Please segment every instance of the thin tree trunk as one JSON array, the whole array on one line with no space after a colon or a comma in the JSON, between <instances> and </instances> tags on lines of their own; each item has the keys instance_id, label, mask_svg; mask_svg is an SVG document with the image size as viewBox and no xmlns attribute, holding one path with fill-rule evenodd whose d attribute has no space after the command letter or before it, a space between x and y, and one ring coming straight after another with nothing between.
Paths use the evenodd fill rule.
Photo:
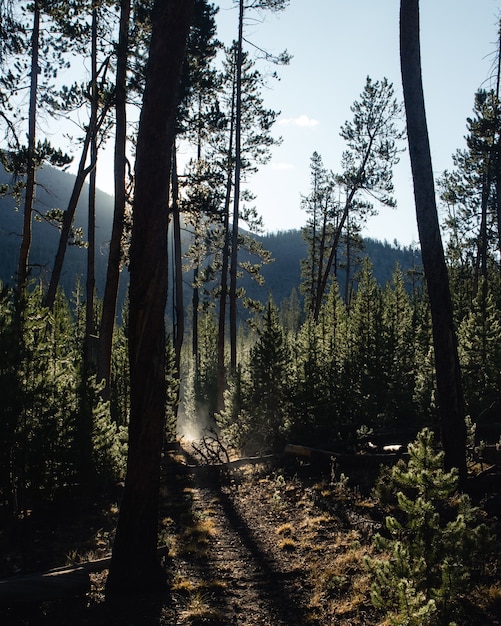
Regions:
<instances>
[{"instance_id":1,"label":"thin tree trunk","mask_svg":"<svg viewBox=\"0 0 501 626\"><path fill-rule=\"evenodd\" d=\"M151 17L152 31L144 94L137 141L135 173L135 194L133 206L133 223L130 259L129 351L131 390L131 409L129 427L129 447L125 485L106 590L108 597L134 592L151 591L164 582L165 578L157 557L158 506L161 454L166 411L165 332L164 319L168 285L167 256L168 195L172 153L177 105L177 92L193 8L194 0L156 0Z\"/></svg>"},{"instance_id":2,"label":"thin tree trunk","mask_svg":"<svg viewBox=\"0 0 501 626\"><path fill-rule=\"evenodd\" d=\"M200 363L199 350L199 332L198 328L199 320L199 307L200 297L198 284L200 259L197 253L193 273L192 315L192 355L194 359L195 371L195 383L198 389ZM198 101L198 127L197 150L197 162L200 163L202 155L202 134L203 130L202 111L202 94L199 92ZM200 239L198 222L195 231L195 240L194 245L196 250L198 251Z\"/></svg>"},{"instance_id":3,"label":"thin tree trunk","mask_svg":"<svg viewBox=\"0 0 501 626\"><path fill-rule=\"evenodd\" d=\"M94 372L93 353L94 314L95 264L95 225L96 203L96 171L94 167L90 175L88 201L88 235L85 317L85 327L83 365L81 377L80 396L80 413L78 421L78 460L79 480L84 484L90 484L94 476L94 469L92 460L93 446L92 438L93 420L93 404L92 393L89 387L90 374ZM89 126L95 130L98 110L97 73L97 37L98 15L97 9L95 7L92 12L91 41L91 113ZM90 140L91 160L94 164L97 160L97 140L95 131Z\"/></svg>"},{"instance_id":4,"label":"thin tree trunk","mask_svg":"<svg viewBox=\"0 0 501 626\"><path fill-rule=\"evenodd\" d=\"M102 393L103 399L109 399L110 395L111 361L113 337L120 277L122 242L126 202L126 152L127 130L126 92L129 28L129 24L131 8L131 0L120 0L120 18L119 37L117 49L117 67L115 91L115 112L116 118L114 160L114 212L105 287L103 299L99 338L98 357L98 379L105 382L105 387Z\"/></svg>"},{"instance_id":5,"label":"thin tree trunk","mask_svg":"<svg viewBox=\"0 0 501 626\"><path fill-rule=\"evenodd\" d=\"M419 0L401 0L400 13L400 43L401 67L409 147L414 187L417 220L423 263L431 308L439 411L440 413L442 442L447 468L457 467L462 481L466 479L466 438L465 411L450 291L437 213L433 174L425 110L421 73L419 26Z\"/></svg>"},{"instance_id":6,"label":"thin tree trunk","mask_svg":"<svg viewBox=\"0 0 501 626\"><path fill-rule=\"evenodd\" d=\"M94 333L94 302L95 280L95 237L96 215L96 168L94 167L90 174L89 185L88 212L88 226L87 241L88 239L86 290L86 321L85 344L85 357L86 367L90 366L92 355L92 337ZM98 151L96 131L98 108L97 75L97 36L98 14L95 7L92 12L92 37L91 68L92 80L91 91L92 95L91 104L91 117L89 125L94 131L92 135L90 148L91 154L91 162L96 164Z\"/></svg>"},{"instance_id":7,"label":"thin tree trunk","mask_svg":"<svg viewBox=\"0 0 501 626\"><path fill-rule=\"evenodd\" d=\"M499 23L498 38L497 63L496 70L496 79L495 120L495 137L497 137L497 141L494 141L495 159L496 166L495 171L496 201L497 233L497 240L498 253L501 254L501 144L500 122L499 118L500 114L499 101L501 85L501 19Z\"/></svg>"},{"instance_id":8,"label":"thin tree trunk","mask_svg":"<svg viewBox=\"0 0 501 626\"><path fill-rule=\"evenodd\" d=\"M345 295L345 302L347 307L349 307L349 289L351 266L351 257L350 259L351 251L350 226L349 217L346 222L346 272Z\"/></svg>"},{"instance_id":9,"label":"thin tree trunk","mask_svg":"<svg viewBox=\"0 0 501 626\"><path fill-rule=\"evenodd\" d=\"M31 66L29 112L28 129L28 156L23 223L23 230L18 263L17 288L20 296L25 290L28 275L29 259L32 237L32 218L35 190L36 166L35 162L36 140L36 118L39 64L40 13L39 0L35 0L34 7L33 28L31 42Z\"/></svg>"},{"instance_id":10,"label":"thin tree trunk","mask_svg":"<svg viewBox=\"0 0 501 626\"><path fill-rule=\"evenodd\" d=\"M192 337L192 355L195 359L196 374L198 375L199 363L199 335L198 331L199 315L199 306L200 298L198 285L199 275L199 271L198 258L196 264L193 270L193 282L194 284L192 298L192 316L193 320ZM198 234L196 237L195 245L197 245Z\"/></svg>"},{"instance_id":11,"label":"thin tree trunk","mask_svg":"<svg viewBox=\"0 0 501 626\"><path fill-rule=\"evenodd\" d=\"M51 275L49 286L45 296L44 305L51 309L53 307L61 274L69 238L77 206L85 180L90 172L95 166L94 161L86 167L87 156L94 131L89 123L86 134L78 169L69 203L63 215L63 219L58 247Z\"/></svg>"},{"instance_id":12,"label":"thin tree trunk","mask_svg":"<svg viewBox=\"0 0 501 626\"><path fill-rule=\"evenodd\" d=\"M175 364L176 376L180 379L181 361L181 353L184 337L185 322L182 264L181 223L179 207L179 185L177 169L176 147L175 144L173 148L172 167L172 202L171 209L173 220L173 244L174 284L174 342Z\"/></svg>"},{"instance_id":13,"label":"thin tree trunk","mask_svg":"<svg viewBox=\"0 0 501 626\"><path fill-rule=\"evenodd\" d=\"M217 411L223 410L224 406L224 392L226 385L225 350L226 340L226 317L228 289L228 276L230 249L229 213L230 209L232 185L232 171L234 130L235 118L235 97L236 89L234 80L233 84L227 163L227 174L225 198L223 224L223 234L224 238L222 254L221 280L220 287L217 350Z\"/></svg>"},{"instance_id":14,"label":"thin tree trunk","mask_svg":"<svg viewBox=\"0 0 501 626\"><path fill-rule=\"evenodd\" d=\"M229 319L230 341L230 367L232 372L236 372L237 362L237 280L238 258L239 212L241 172L241 143L242 89L242 60L244 0L239 1L239 27L237 47L236 72L236 98L235 121L235 169L233 215L232 222L231 255L229 297Z\"/></svg>"}]
</instances>

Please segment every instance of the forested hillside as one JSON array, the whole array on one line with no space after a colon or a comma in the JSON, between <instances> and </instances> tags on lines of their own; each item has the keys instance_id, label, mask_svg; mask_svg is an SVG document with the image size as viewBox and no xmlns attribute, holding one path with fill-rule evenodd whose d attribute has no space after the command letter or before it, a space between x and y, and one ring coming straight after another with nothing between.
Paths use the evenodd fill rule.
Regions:
<instances>
[{"instance_id":1,"label":"forested hillside","mask_svg":"<svg viewBox=\"0 0 501 626\"><path fill-rule=\"evenodd\" d=\"M55 209L65 210L71 195L75 176L45 165L39 172L35 204L36 217L33 227L33 236L30 277L36 283L48 284L59 240L60 224L48 220L45 216L48 211ZM299 293L301 278L301 261L307 257L307 245L300 231L292 230L256 237L270 253L273 261L261 268L265 281L263 285L258 284L247 276L243 277L242 285L250 297L265 303L270 294L278 305L285 298L289 298L293 288ZM370 239L365 240L353 272L360 270L363 257L367 256L372 261L374 277L382 287L390 279L397 263L403 271L420 267L419 252L413 249ZM22 213L11 195L4 195L0 200L0 279L8 285L16 275L20 239L22 231ZM61 285L68 298L75 290L78 280L82 281L86 275L87 207L88 185L78 201L74 227L81 230L81 244L69 246L64 263ZM113 213L113 198L98 190L97 197L97 225L96 286L98 298L103 296ZM185 296L187 301L191 296L189 265L185 260ZM123 303L128 282L128 273L126 269L122 273L120 303ZM13 183L12 179L0 168L0 185ZM345 290L346 272L340 269L338 276L341 292ZM187 253L190 236L183 236L183 251Z\"/></svg>"},{"instance_id":2,"label":"forested hillside","mask_svg":"<svg viewBox=\"0 0 501 626\"><path fill-rule=\"evenodd\" d=\"M60 222L50 221L44 216L53 209L66 210L70 198L75 180L75 176L47 166L39 170L36 192L33 231L31 279L36 282L40 280L47 286L54 261L60 236ZM4 284L10 283L16 275L23 221L22 209L10 194L4 194L0 200L0 277ZM98 190L97 197L97 219L96 230L97 236L96 281L98 291L102 294L108 256L108 250L113 214L113 198ZM61 284L68 297L74 291L77 279L85 276L86 268L86 254L83 245L70 245L65 258ZM81 244L86 244L88 206L88 184L79 198L74 227L82 230ZM10 189L15 182L14 176L8 174L0 167L0 185L9 185Z\"/></svg>"}]
</instances>

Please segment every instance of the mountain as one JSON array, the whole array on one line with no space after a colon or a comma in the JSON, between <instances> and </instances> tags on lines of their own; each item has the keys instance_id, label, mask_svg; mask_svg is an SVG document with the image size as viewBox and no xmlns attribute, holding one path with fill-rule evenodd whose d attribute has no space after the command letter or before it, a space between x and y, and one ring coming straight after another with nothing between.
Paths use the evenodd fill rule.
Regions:
<instances>
[{"instance_id":1,"label":"mountain","mask_svg":"<svg viewBox=\"0 0 501 626\"><path fill-rule=\"evenodd\" d=\"M307 257L308 249L300 230L290 230L258 237L265 249L271 251L275 261L263 267L262 272L265 279L265 284L263 288L247 283L246 288L249 296L257 298L258 290L265 292L273 294L274 301L278 304L285 298L289 297L293 288L298 289L301 279L301 260ZM397 263L404 272L421 264L420 252L412 247L400 247L396 245L367 238L364 242L363 250L359 254L357 263L352 263L350 274L350 280L354 280L354 274L360 269L363 259L368 256L373 265L373 274L378 283L383 286L390 281ZM337 278L341 294L345 294L346 270L340 269L337 274ZM341 251L340 256L340 266L344 263L345 259Z\"/></svg>"},{"instance_id":2,"label":"mountain","mask_svg":"<svg viewBox=\"0 0 501 626\"><path fill-rule=\"evenodd\" d=\"M33 226L32 243L30 254L31 278L48 283L59 240L59 229L42 218L49 209L65 209L70 198L75 180L75 176L47 166L38 170ZM9 194L0 199L0 278L3 283L11 283L16 273L23 221L22 206L18 209L14 200ZM96 281L98 293L102 293L105 281L108 251L108 244L111 233L113 214L113 197L98 190L96 197L96 248L97 252L96 267ZM87 249L70 245L66 252L61 281L61 285L68 296L74 290L77 276L84 277L86 272L86 262ZM85 184L77 208L74 226L81 227L86 238L88 185ZM13 177L0 168L0 185L14 183Z\"/></svg>"},{"instance_id":3,"label":"mountain","mask_svg":"<svg viewBox=\"0 0 501 626\"><path fill-rule=\"evenodd\" d=\"M298 290L301 279L301 260L307 256L307 247L299 230L290 230L257 237L272 254L274 261L261 269L266 282L263 287L248 279L243 278L243 285L251 298L265 301L271 293L277 304L289 297L293 288ZM18 210L12 197L4 196L0 201L0 280L4 283L11 283L16 273L22 225L22 210ZM397 261L404 272L419 263L419 253L414 249L385 243L366 238L361 258L368 255L373 264L373 273L379 284L383 285L390 280ZM54 208L65 209L72 192L75 176L47 166L38 171L35 210L37 217ZM42 280L47 286L59 239L59 230L39 217L33 222L33 241L30 255L31 275L35 280ZM113 214L113 197L98 190L96 206L96 286L98 297L103 295ZM67 250L60 284L68 297L74 291L78 275L85 280L87 249L71 246ZM88 185L85 185L76 211L75 225L82 228L85 239L86 234ZM120 302L124 298L128 276L124 270L121 283ZM8 174L0 169L0 184L13 183ZM344 292L345 271L340 271L338 275L341 293ZM190 296L189 274L185 278L187 301Z\"/></svg>"}]
</instances>

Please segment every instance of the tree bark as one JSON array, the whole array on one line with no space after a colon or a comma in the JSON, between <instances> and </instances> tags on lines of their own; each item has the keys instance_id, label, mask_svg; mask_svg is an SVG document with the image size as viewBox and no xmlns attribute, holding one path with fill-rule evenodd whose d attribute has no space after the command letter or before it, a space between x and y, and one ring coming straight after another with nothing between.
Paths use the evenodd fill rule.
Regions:
<instances>
[{"instance_id":1,"label":"tree bark","mask_svg":"<svg viewBox=\"0 0 501 626\"><path fill-rule=\"evenodd\" d=\"M175 375L179 381L181 374L181 352L184 339L185 325L185 316L183 282L182 260L181 223L179 201L179 182L177 168L177 161L176 148L175 144L173 148L172 177L172 207L173 245L174 287L174 326L173 339L175 358Z\"/></svg>"},{"instance_id":2,"label":"tree bark","mask_svg":"<svg viewBox=\"0 0 501 626\"><path fill-rule=\"evenodd\" d=\"M156 0L151 17L152 32L137 142L135 172L135 195L133 205L133 224L130 257L129 358L131 374L131 410L129 426L129 448L125 486L106 590L107 597L157 588L164 582L164 573L157 559L158 505L161 454L165 417L166 395L165 358L165 329L164 320L167 292L167 252L168 192L177 105L177 92L194 0Z\"/></svg>"},{"instance_id":3,"label":"tree bark","mask_svg":"<svg viewBox=\"0 0 501 626\"><path fill-rule=\"evenodd\" d=\"M95 252L96 202L96 168L94 167L91 172L89 183L88 210L88 228L87 238L88 242L87 259L86 300L85 367L89 366L91 362L92 348L91 344L94 331L94 303L95 281ZM90 143L91 163L96 163L98 150L96 129L97 125L98 105L97 66L98 12L95 7L92 12L92 19L91 72L92 76L91 91L91 117L89 127L93 130Z\"/></svg>"},{"instance_id":4,"label":"tree bark","mask_svg":"<svg viewBox=\"0 0 501 626\"><path fill-rule=\"evenodd\" d=\"M401 0L400 11L400 43L401 69L407 124L408 139L413 179L417 221L424 269L431 309L435 358L438 403L441 423L441 434L446 468L457 467L462 481L466 480L466 434L464 401L449 283L438 219L432 167L421 74L419 26L419 0Z\"/></svg>"},{"instance_id":5,"label":"tree bark","mask_svg":"<svg viewBox=\"0 0 501 626\"><path fill-rule=\"evenodd\" d=\"M223 224L223 233L224 239L222 253L220 293L219 298L218 328L217 349L217 402L216 400L217 411L224 410L224 393L226 386L225 350L226 340L226 317L228 290L228 275L231 240L229 226L229 215L231 199L232 183L233 142L234 138L235 116L235 101L236 87L234 81L232 94L230 124L227 159L226 185L224 209Z\"/></svg>"},{"instance_id":6,"label":"tree bark","mask_svg":"<svg viewBox=\"0 0 501 626\"><path fill-rule=\"evenodd\" d=\"M22 295L26 286L28 272L29 256L32 238L32 218L35 188L36 166L35 162L36 140L36 117L39 65L40 14L39 0L35 0L33 9L34 13L31 43L31 67L28 134L28 157L23 222L23 230L18 263L17 284L18 294Z\"/></svg>"},{"instance_id":7,"label":"tree bark","mask_svg":"<svg viewBox=\"0 0 501 626\"><path fill-rule=\"evenodd\" d=\"M45 306L52 309L57 293L57 289L62 271L65 255L77 206L85 180L95 164L92 164L86 167L85 164L91 140L92 130L89 123L86 134L78 169L69 203L64 213L58 247L55 258L50 281L44 301Z\"/></svg>"},{"instance_id":8,"label":"tree bark","mask_svg":"<svg viewBox=\"0 0 501 626\"><path fill-rule=\"evenodd\" d=\"M233 214L232 223L231 252L229 298L229 320L230 342L230 368L232 372L236 372L237 362L237 285L239 217L241 170L241 144L242 98L243 27L244 7L244 0L239 0L239 18L236 67L236 90L235 113L235 168Z\"/></svg>"},{"instance_id":9,"label":"tree bark","mask_svg":"<svg viewBox=\"0 0 501 626\"><path fill-rule=\"evenodd\" d=\"M117 49L117 66L115 92L115 135L114 158L114 212L105 286L103 298L98 351L98 381L105 380L105 387L102 393L103 399L107 400L110 396L111 360L112 347L120 276L120 271L126 199L126 150L127 136L126 85L128 52L129 24L131 8L131 0L120 0L120 18L119 37Z\"/></svg>"}]
</instances>

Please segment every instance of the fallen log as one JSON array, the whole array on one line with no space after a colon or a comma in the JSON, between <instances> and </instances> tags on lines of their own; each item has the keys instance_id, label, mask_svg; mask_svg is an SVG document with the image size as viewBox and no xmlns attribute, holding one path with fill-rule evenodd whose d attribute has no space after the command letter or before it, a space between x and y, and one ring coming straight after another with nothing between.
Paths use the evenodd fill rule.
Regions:
<instances>
[{"instance_id":1,"label":"fallen log","mask_svg":"<svg viewBox=\"0 0 501 626\"><path fill-rule=\"evenodd\" d=\"M72 596L83 595L90 590L90 573L109 567L109 558L94 562L91 562L93 567L89 568L90 564L67 567L57 568L46 572L27 575L21 575L6 579L0 580L0 605L12 605L22 603L39 603ZM97 566L100 569L92 569Z\"/></svg>"},{"instance_id":2,"label":"fallen log","mask_svg":"<svg viewBox=\"0 0 501 626\"><path fill-rule=\"evenodd\" d=\"M284 451L285 455L301 457L310 459L314 463L330 463L334 462L340 466L361 467L377 467L382 464L390 465L396 462L401 456L402 446L388 446L388 451L381 453L343 453L313 448L301 445L291 444L286 444Z\"/></svg>"},{"instance_id":3,"label":"fallen log","mask_svg":"<svg viewBox=\"0 0 501 626\"><path fill-rule=\"evenodd\" d=\"M65 566L38 573L19 575L0 580L0 606L10 606L22 603L38 604L44 602L86 594L90 589L90 574L108 569L111 562L111 555L100 559L81 563L71 566ZM157 549L157 553L159 557L167 555L167 548L164 546Z\"/></svg>"},{"instance_id":4,"label":"fallen log","mask_svg":"<svg viewBox=\"0 0 501 626\"><path fill-rule=\"evenodd\" d=\"M221 463L198 463L200 464L189 463L173 465L166 468L166 473L170 472L175 475L180 476L186 475L201 476L201 477L218 475L221 470L232 470L247 466L252 466L274 462L280 457L271 453L270 455L251 457L246 457Z\"/></svg>"},{"instance_id":5,"label":"fallen log","mask_svg":"<svg viewBox=\"0 0 501 626\"><path fill-rule=\"evenodd\" d=\"M491 464L497 465L501 464L501 444L496 444L494 445L489 445L483 446L480 450L479 456L481 461Z\"/></svg>"}]
</instances>

